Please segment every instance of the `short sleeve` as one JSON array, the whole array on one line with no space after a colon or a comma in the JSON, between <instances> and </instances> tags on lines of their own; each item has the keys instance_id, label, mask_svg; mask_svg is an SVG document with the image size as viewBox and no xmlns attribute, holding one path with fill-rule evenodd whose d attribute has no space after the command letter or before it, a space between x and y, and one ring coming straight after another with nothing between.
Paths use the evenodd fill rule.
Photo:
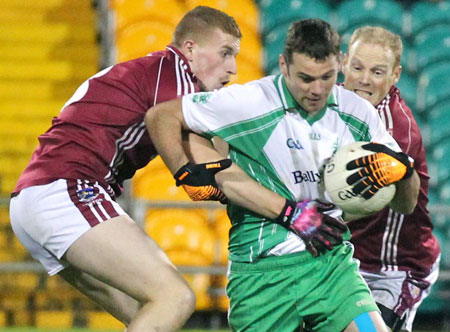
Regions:
<instances>
[{"instance_id":1,"label":"short sleeve","mask_svg":"<svg viewBox=\"0 0 450 332\"><path fill-rule=\"evenodd\" d=\"M193 131L200 134L213 134L219 130L225 128L228 135L237 134L242 128L239 124L246 123L253 119L261 116L270 111L271 106L257 80L243 85L237 84L211 92L201 92L187 95L182 98L182 110L185 121L189 128Z\"/></svg>"}]
</instances>

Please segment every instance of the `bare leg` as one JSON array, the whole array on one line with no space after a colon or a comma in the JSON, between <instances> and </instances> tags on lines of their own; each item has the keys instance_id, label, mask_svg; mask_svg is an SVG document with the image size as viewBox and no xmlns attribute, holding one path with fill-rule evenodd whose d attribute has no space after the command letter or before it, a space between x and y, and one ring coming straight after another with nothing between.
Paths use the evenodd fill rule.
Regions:
<instances>
[{"instance_id":1,"label":"bare leg","mask_svg":"<svg viewBox=\"0 0 450 332\"><path fill-rule=\"evenodd\" d=\"M70 247L65 256L68 262L76 268L117 289L143 304L128 326L127 332L150 331L155 332L174 331L180 328L190 316L195 308L195 296L186 282L177 272L165 254L149 236L127 216L119 216L96 226L84 234ZM101 297L94 300L101 302ZM129 314L121 314L125 317Z\"/></svg>"},{"instance_id":2,"label":"bare leg","mask_svg":"<svg viewBox=\"0 0 450 332\"><path fill-rule=\"evenodd\" d=\"M132 319L136 314L141 306L138 301L117 289L112 287L101 281L100 281L84 272L82 272L71 266L61 271L59 274L62 278L85 295L94 301L127 326L129 325Z\"/></svg>"}]
</instances>

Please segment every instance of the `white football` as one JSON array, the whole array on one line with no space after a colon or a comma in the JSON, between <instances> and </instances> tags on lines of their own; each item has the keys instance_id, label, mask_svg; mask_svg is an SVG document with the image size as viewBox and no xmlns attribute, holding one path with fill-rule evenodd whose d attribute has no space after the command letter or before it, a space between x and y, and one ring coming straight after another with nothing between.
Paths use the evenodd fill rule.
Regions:
<instances>
[{"instance_id":1,"label":"white football","mask_svg":"<svg viewBox=\"0 0 450 332\"><path fill-rule=\"evenodd\" d=\"M358 195L353 192L353 185L348 185L346 181L347 177L358 171L358 169L348 170L346 168L347 163L357 158L376 153L363 149L361 146L369 142L356 142L349 145L339 148L326 164L324 171L324 183L325 189L333 202L344 212L344 216L347 221L367 216L379 211L387 205L391 201L395 194L396 189L394 184L382 188L373 196L369 199L366 199L359 194Z\"/></svg>"}]
</instances>

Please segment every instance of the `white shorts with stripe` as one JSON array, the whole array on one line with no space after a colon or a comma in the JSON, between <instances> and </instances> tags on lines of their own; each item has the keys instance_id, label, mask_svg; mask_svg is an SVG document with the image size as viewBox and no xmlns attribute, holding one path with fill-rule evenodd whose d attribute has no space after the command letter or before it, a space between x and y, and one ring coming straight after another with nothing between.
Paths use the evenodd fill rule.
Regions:
<instances>
[{"instance_id":1,"label":"white shorts with stripe","mask_svg":"<svg viewBox=\"0 0 450 332\"><path fill-rule=\"evenodd\" d=\"M382 271L374 273L360 270L361 273L368 285L376 302L381 304L395 312L400 318L406 318L401 330L411 331L414 319L418 308L423 301L429 294L432 286L437 280L439 273L440 254L432 267L430 274L422 278L415 276L408 272L404 271Z\"/></svg>"},{"instance_id":2,"label":"white shorts with stripe","mask_svg":"<svg viewBox=\"0 0 450 332\"><path fill-rule=\"evenodd\" d=\"M54 275L66 267L67 263L60 259L72 244L76 240L88 230L102 222L120 215L127 215L124 211L98 183L85 180L70 180L60 179L49 184L30 187L24 189L16 196L11 199L10 208L10 218L13 231L20 241L35 259L40 261L45 268L49 275Z\"/></svg>"}]
</instances>

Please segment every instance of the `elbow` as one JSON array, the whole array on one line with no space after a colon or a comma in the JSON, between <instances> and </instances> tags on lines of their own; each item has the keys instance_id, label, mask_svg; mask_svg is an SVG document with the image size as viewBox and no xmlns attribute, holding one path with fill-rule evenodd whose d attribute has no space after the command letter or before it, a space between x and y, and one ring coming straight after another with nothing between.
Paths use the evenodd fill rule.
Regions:
<instances>
[{"instance_id":1,"label":"elbow","mask_svg":"<svg viewBox=\"0 0 450 332\"><path fill-rule=\"evenodd\" d=\"M398 200L393 200L389 205L391 209L398 213L405 215L409 215L413 213L415 208L417 204L417 200L407 200L409 201L403 200L401 201L397 199Z\"/></svg>"},{"instance_id":2,"label":"elbow","mask_svg":"<svg viewBox=\"0 0 450 332\"><path fill-rule=\"evenodd\" d=\"M157 121L158 106L156 105L147 110L147 111L144 118L144 122L147 128L150 133L152 132L152 128L154 127L158 120Z\"/></svg>"},{"instance_id":3,"label":"elbow","mask_svg":"<svg viewBox=\"0 0 450 332\"><path fill-rule=\"evenodd\" d=\"M413 213L417 204L417 200L411 204L407 204L402 210L403 211L396 211L405 215L409 215Z\"/></svg>"},{"instance_id":4,"label":"elbow","mask_svg":"<svg viewBox=\"0 0 450 332\"><path fill-rule=\"evenodd\" d=\"M413 213L417 204L420 188L420 181L418 176L415 171L412 178L400 183L396 187L396 194L391 202L390 207L395 211L404 215L408 215Z\"/></svg>"}]
</instances>

